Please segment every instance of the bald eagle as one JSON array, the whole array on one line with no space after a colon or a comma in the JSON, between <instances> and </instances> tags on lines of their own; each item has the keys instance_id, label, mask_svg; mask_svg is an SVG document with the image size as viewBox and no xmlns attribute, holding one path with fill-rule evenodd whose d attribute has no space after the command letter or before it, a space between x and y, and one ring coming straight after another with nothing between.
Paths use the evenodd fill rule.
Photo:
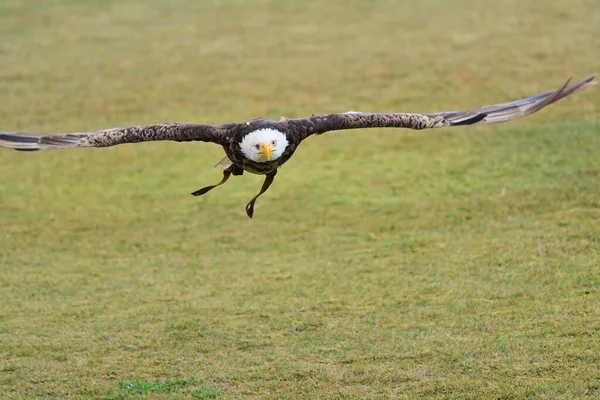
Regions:
<instances>
[{"instance_id":1,"label":"bald eagle","mask_svg":"<svg viewBox=\"0 0 600 400\"><path fill-rule=\"evenodd\" d=\"M365 128L396 128L423 129L505 122L534 113L551 104L573 93L596 84L593 75L577 83L569 85L570 77L556 90L509 102L462 111L441 112L430 114L396 113L368 113L351 111L343 113L324 115L314 115L304 118L273 120L258 118L246 122L217 125L170 123L117 128L92 132L44 135L24 133L0 132L0 146L25 151L79 147L107 147L121 144L165 140L184 142L193 141L211 142L223 146L226 157L216 164L224 167L223 178L216 184L194 191L192 195L199 196L226 182L231 175L242 175L244 171L267 176L258 194L252 198L246 207L246 214L252 219L255 201L271 186L279 167L290 159L301 142L310 136L338 130Z\"/></svg>"}]
</instances>

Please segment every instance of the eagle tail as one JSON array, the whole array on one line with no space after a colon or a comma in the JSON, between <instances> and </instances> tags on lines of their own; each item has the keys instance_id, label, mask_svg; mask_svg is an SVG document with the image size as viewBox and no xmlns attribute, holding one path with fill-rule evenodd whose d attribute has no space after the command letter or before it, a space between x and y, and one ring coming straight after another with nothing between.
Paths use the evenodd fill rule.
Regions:
<instances>
[{"instance_id":1,"label":"eagle tail","mask_svg":"<svg viewBox=\"0 0 600 400\"><path fill-rule=\"evenodd\" d=\"M21 151L32 151L48 149L68 148L73 147L79 147L84 145L84 139L88 136L85 134L70 134L48 135L42 135L8 132L0 132L0 147L6 147Z\"/></svg>"}]
</instances>

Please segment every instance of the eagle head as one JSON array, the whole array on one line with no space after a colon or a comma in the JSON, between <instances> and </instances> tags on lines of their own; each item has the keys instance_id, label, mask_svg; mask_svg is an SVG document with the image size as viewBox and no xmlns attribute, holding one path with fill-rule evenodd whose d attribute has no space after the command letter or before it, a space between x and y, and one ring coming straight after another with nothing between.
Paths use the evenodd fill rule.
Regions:
<instances>
[{"instance_id":1,"label":"eagle head","mask_svg":"<svg viewBox=\"0 0 600 400\"><path fill-rule=\"evenodd\" d=\"M244 136L239 144L240 150L245 157L250 160L256 162L263 162L274 161L281 157L288 145L288 141L285 134L278 130L270 128L263 128L249 132L249 133Z\"/></svg>"}]
</instances>

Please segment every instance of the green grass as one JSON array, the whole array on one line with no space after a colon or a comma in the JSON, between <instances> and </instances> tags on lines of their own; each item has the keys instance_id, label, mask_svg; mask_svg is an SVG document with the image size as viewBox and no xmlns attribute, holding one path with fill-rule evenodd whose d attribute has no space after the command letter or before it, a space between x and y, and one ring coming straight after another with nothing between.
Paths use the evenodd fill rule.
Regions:
<instances>
[{"instance_id":1,"label":"green grass","mask_svg":"<svg viewBox=\"0 0 600 400\"><path fill-rule=\"evenodd\" d=\"M308 140L278 175L273 187L258 201L254 221L245 216L244 205L259 189L262 177L243 175L199 199L188 193L219 180L221 172L209 167L223 156L221 149L207 144L150 143L112 148L30 153L0 150L0 399L51 398L72 399L295 398L600 398L600 209L600 91L595 87L528 118L504 125L431 131L373 130L334 133ZM600 7L597 1L393 1L175 1L8 0L0 3L0 129L36 132L81 131L165 121L221 123L262 116L274 119L348 110L430 112L491 104L556 88L570 73L580 78L599 69Z\"/></svg>"},{"instance_id":2,"label":"green grass","mask_svg":"<svg viewBox=\"0 0 600 400\"><path fill-rule=\"evenodd\" d=\"M130 381L119 381L119 389L116 394L117 395L105 397L105 400L120 400L130 398L137 395L146 395L149 393L170 393L184 388L190 386L198 384L194 379L179 379L175 380L157 380L153 382L138 381L134 382ZM200 389L186 394L189 397L199 399L218 399L218 392L202 386Z\"/></svg>"}]
</instances>

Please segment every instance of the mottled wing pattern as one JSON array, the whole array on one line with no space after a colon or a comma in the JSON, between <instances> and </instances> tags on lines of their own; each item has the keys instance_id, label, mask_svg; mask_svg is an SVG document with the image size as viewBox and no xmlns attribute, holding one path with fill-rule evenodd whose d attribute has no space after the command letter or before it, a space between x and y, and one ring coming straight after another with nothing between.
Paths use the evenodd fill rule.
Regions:
<instances>
[{"instance_id":1,"label":"mottled wing pattern","mask_svg":"<svg viewBox=\"0 0 600 400\"><path fill-rule=\"evenodd\" d=\"M151 141L176 141L180 142L195 141L211 142L222 145L226 142L231 131L238 124L229 124L216 126L173 123L161 124L108 129L92 132L45 135L37 134L4 132L0 131L0 147L8 147L18 150L29 151L49 149L80 147L106 147L128 143L135 143Z\"/></svg>"},{"instance_id":2,"label":"mottled wing pattern","mask_svg":"<svg viewBox=\"0 0 600 400\"><path fill-rule=\"evenodd\" d=\"M329 131L364 128L398 128L421 129L438 128L450 126L485 124L504 122L532 114L553 103L573 93L597 83L593 80L595 76L591 76L581 81L569 86L570 78L556 90L528 97L515 101L462 111L443 112L430 114L391 113L367 113L350 111L345 113L325 115L315 115L306 118L290 119L280 122L296 133L302 140L311 135L324 133Z\"/></svg>"}]
</instances>

